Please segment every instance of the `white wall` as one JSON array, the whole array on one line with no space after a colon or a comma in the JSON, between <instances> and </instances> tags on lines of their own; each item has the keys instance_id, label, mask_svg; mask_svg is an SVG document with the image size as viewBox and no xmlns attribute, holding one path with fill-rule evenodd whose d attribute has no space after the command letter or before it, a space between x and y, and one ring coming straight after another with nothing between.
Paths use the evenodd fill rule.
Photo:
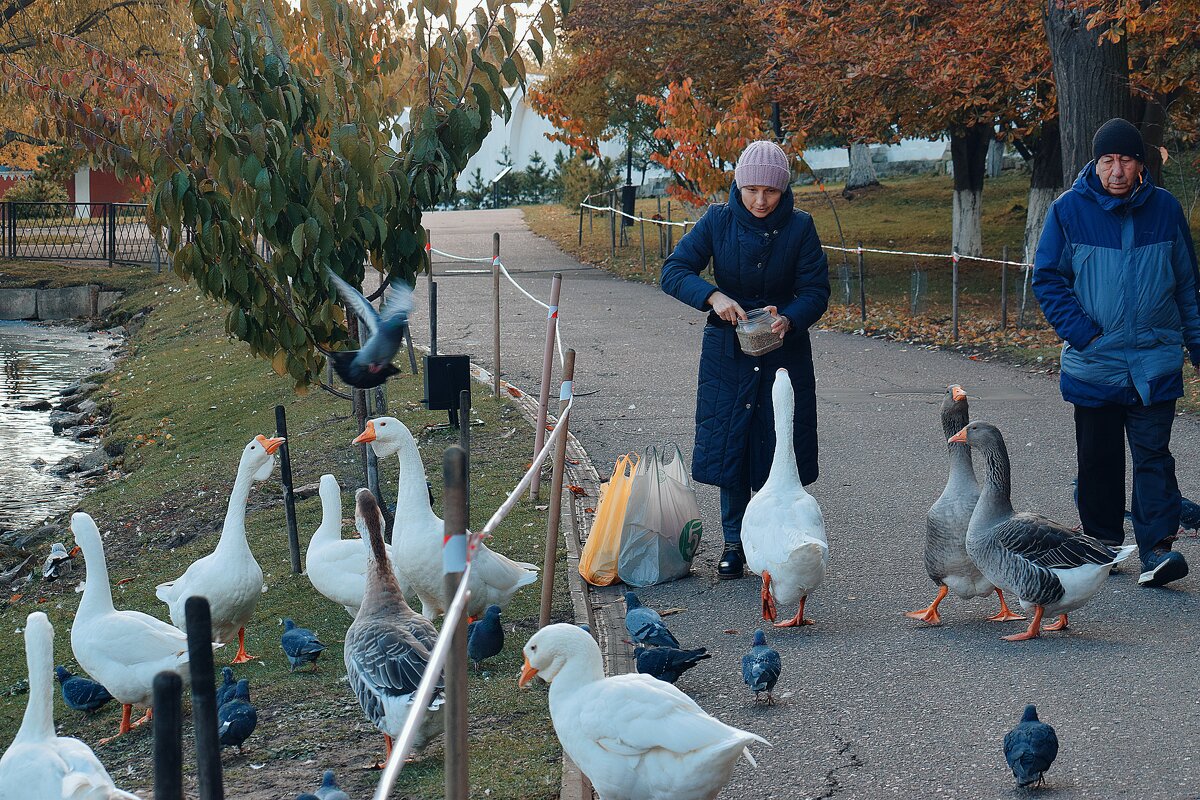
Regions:
<instances>
[{"instance_id":1,"label":"white wall","mask_svg":"<svg viewBox=\"0 0 1200 800\"><path fill-rule=\"evenodd\" d=\"M888 162L939 160L945 154L949 141L946 137L932 141L917 139L903 139L899 143L887 145L871 145L872 154L884 152ZM844 148L816 148L805 151L804 158L811 168L818 169L848 168L848 151Z\"/></svg>"}]
</instances>

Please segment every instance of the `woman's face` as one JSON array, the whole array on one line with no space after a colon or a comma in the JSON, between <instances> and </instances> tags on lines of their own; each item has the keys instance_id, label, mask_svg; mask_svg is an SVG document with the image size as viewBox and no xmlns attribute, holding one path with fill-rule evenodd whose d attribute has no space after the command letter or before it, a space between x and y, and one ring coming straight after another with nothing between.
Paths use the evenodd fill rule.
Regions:
<instances>
[{"instance_id":1,"label":"woman's face","mask_svg":"<svg viewBox=\"0 0 1200 800\"><path fill-rule=\"evenodd\" d=\"M739 187L741 200L744 206L757 218L765 218L775 210L779 203L783 193L777 188L762 186L749 186L747 187Z\"/></svg>"}]
</instances>

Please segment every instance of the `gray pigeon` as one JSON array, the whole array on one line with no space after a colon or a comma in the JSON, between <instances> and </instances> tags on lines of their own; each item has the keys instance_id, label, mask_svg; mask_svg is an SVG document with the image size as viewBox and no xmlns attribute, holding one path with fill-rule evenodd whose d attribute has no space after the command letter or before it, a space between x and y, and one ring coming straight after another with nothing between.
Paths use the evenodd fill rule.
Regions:
<instances>
[{"instance_id":1,"label":"gray pigeon","mask_svg":"<svg viewBox=\"0 0 1200 800\"><path fill-rule=\"evenodd\" d=\"M759 702L760 693L765 692L767 696L766 702L769 706L774 703L772 691L781 673L781 660L778 653L766 644L765 633L761 630L757 630L754 636L752 648L742 659L742 670L743 678L748 687L755 695L755 703Z\"/></svg>"},{"instance_id":2,"label":"gray pigeon","mask_svg":"<svg viewBox=\"0 0 1200 800\"><path fill-rule=\"evenodd\" d=\"M233 697L237 683L234 679L234 670L230 667L225 665L222 669L223 682L216 689L216 704L218 708Z\"/></svg>"},{"instance_id":3,"label":"gray pigeon","mask_svg":"<svg viewBox=\"0 0 1200 800\"><path fill-rule=\"evenodd\" d=\"M663 622L658 612L651 608L644 606L634 592L628 590L624 595L627 608L625 619L626 628L634 642L654 646L680 647L678 641Z\"/></svg>"},{"instance_id":4,"label":"gray pigeon","mask_svg":"<svg viewBox=\"0 0 1200 800\"><path fill-rule=\"evenodd\" d=\"M412 305L412 289L402 280L394 280L390 285L390 292L381 311L377 311L361 293L327 267L327 273L345 303L351 307L368 334L358 351L326 352L340 378L347 384L356 388L365 389L378 386L401 371L391 363L402 343Z\"/></svg>"},{"instance_id":5,"label":"gray pigeon","mask_svg":"<svg viewBox=\"0 0 1200 800\"><path fill-rule=\"evenodd\" d=\"M711 657L704 648L685 650L668 647L645 648L638 646L634 651L637 673L648 674L658 679L673 684L689 669L697 665L700 661Z\"/></svg>"},{"instance_id":6,"label":"gray pigeon","mask_svg":"<svg viewBox=\"0 0 1200 800\"><path fill-rule=\"evenodd\" d=\"M1025 709L1021 722L1005 735L1004 742L1004 749L1006 760L1012 771L1019 787L1024 787L1036 784L1040 786L1044 779L1044 774L1050 767L1058 753L1058 740L1053 727L1039 720L1035 705L1029 704Z\"/></svg>"},{"instance_id":7,"label":"gray pigeon","mask_svg":"<svg viewBox=\"0 0 1200 800\"><path fill-rule=\"evenodd\" d=\"M291 618L284 618L283 623L285 631L281 638L281 646L289 662L292 671L306 664L312 664L314 672L317 668L315 663L326 647L310 629L297 627Z\"/></svg>"},{"instance_id":8,"label":"gray pigeon","mask_svg":"<svg viewBox=\"0 0 1200 800\"><path fill-rule=\"evenodd\" d=\"M334 772L331 770L326 770L323 775L322 783L315 793L317 800L349 800L349 796L338 786L334 778Z\"/></svg>"}]
</instances>

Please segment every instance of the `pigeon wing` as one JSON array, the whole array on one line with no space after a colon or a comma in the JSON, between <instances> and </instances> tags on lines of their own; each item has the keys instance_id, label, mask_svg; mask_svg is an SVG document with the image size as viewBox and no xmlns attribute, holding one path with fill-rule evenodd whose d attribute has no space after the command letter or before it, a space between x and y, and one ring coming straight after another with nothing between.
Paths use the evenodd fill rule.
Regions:
<instances>
[{"instance_id":1,"label":"pigeon wing","mask_svg":"<svg viewBox=\"0 0 1200 800\"><path fill-rule=\"evenodd\" d=\"M342 299L351 307L367 328L369 335L374 335L380 324L380 314L361 293L327 267L326 271Z\"/></svg>"}]
</instances>

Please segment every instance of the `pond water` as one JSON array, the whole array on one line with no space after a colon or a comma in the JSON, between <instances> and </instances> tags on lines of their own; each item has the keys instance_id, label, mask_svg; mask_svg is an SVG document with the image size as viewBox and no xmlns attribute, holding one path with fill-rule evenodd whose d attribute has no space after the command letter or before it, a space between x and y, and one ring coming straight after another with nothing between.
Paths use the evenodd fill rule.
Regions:
<instances>
[{"instance_id":1,"label":"pond water","mask_svg":"<svg viewBox=\"0 0 1200 800\"><path fill-rule=\"evenodd\" d=\"M0 362L4 370L0 378L0 531L22 529L74 507L85 490L73 481L48 474L43 467L52 466L66 456L85 454L95 447L52 434L48 411L24 411L17 408L20 403L44 399L57 404L60 391L72 382L108 366L115 338L105 333L90 333L68 326L0 321Z\"/></svg>"}]
</instances>

